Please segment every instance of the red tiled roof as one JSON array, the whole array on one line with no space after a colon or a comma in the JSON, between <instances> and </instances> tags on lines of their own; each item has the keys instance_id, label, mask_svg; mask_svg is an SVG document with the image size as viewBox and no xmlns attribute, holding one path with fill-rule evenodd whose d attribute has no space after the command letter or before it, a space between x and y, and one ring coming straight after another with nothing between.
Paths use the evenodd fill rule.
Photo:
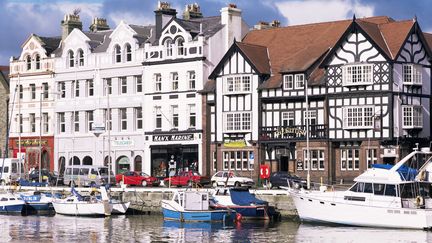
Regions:
<instances>
[{"instance_id":1,"label":"red tiled roof","mask_svg":"<svg viewBox=\"0 0 432 243\"><path fill-rule=\"evenodd\" d=\"M250 44L247 43L237 42L237 45L244 54L250 60L257 70L259 72L262 74L269 74L271 73L269 60L268 58L267 47Z\"/></svg>"}]
</instances>

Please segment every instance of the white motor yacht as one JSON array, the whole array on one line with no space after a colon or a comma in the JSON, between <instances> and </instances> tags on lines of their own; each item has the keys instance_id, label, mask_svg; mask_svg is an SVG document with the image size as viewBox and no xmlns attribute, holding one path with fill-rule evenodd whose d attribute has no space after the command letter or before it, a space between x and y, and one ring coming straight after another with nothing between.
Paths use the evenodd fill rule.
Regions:
<instances>
[{"instance_id":1,"label":"white motor yacht","mask_svg":"<svg viewBox=\"0 0 432 243\"><path fill-rule=\"evenodd\" d=\"M397 228L428 229L432 228L432 166L431 162L432 154L429 148L421 150L415 150L394 165L378 165L369 169L354 179L354 183L347 191L319 190L308 190L292 188L288 188L298 212L301 221L313 221L358 226Z\"/></svg>"}]
</instances>

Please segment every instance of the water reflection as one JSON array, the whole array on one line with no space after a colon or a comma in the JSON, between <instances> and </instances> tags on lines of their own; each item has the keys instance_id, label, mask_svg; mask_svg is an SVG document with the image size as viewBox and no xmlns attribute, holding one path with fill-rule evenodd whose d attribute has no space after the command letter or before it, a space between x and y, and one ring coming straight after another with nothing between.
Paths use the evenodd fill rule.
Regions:
<instances>
[{"instance_id":1,"label":"water reflection","mask_svg":"<svg viewBox=\"0 0 432 243\"><path fill-rule=\"evenodd\" d=\"M161 215L133 215L102 218L91 218L56 215L51 217L41 216L29 216L25 217L0 215L0 242L127 242L252 242L351 242L432 242L432 232L417 230L402 230L382 229L304 224L300 224L287 220L275 223L262 221L256 222L242 222L241 224L227 225L220 223L183 223L172 221L164 221Z\"/></svg>"},{"instance_id":2,"label":"water reflection","mask_svg":"<svg viewBox=\"0 0 432 243\"><path fill-rule=\"evenodd\" d=\"M301 224L298 229L295 239L296 242L306 242L339 243L337 242L367 243L378 242L383 243L387 242L389 243L400 242L415 243L432 242L432 232L419 230L409 230L389 229L379 228L357 227L349 227L307 224Z\"/></svg>"}]
</instances>

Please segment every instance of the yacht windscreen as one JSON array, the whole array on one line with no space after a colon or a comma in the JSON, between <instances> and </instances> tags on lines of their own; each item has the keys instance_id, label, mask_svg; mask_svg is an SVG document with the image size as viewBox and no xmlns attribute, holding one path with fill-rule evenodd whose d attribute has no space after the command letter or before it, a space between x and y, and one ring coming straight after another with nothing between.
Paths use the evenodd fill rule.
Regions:
<instances>
[{"instance_id":1,"label":"yacht windscreen","mask_svg":"<svg viewBox=\"0 0 432 243\"><path fill-rule=\"evenodd\" d=\"M400 184L401 190L401 197L404 198L415 198L419 196L430 198L432 195L431 196L432 191L432 187L430 183L420 183L417 182L413 183Z\"/></svg>"}]
</instances>

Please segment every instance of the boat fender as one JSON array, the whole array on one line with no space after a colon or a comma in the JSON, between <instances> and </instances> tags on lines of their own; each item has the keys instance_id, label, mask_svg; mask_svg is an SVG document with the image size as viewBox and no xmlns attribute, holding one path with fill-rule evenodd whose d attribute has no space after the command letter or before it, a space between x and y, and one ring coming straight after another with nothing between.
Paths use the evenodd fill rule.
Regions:
<instances>
[{"instance_id":1,"label":"boat fender","mask_svg":"<svg viewBox=\"0 0 432 243\"><path fill-rule=\"evenodd\" d=\"M237 222L241 222L242 218L242 215L240 213L236 213L236 217L235 218Z\"/></svg>"},{"instance_id":2,"label":"boat fender","mask_svg":"<svg viewBox=\"0 0 432 243\"><path fill-rule=\"evenodd\" d=\"M416 199L416 205L419 206L423 206L424 204L424 198L421 196L417 196Z\"/></svg>"},{"instance_id":3,"label":"boat fender","mask_svg":"<svg viewBox=\"0 0 432 243\"><path fill-rule=\"evenodd\" d=\"M420 171L419 176L419 181L424 181L426 177L426 172L427 171L424 170Z\"/></svg>"}]
</instances>

